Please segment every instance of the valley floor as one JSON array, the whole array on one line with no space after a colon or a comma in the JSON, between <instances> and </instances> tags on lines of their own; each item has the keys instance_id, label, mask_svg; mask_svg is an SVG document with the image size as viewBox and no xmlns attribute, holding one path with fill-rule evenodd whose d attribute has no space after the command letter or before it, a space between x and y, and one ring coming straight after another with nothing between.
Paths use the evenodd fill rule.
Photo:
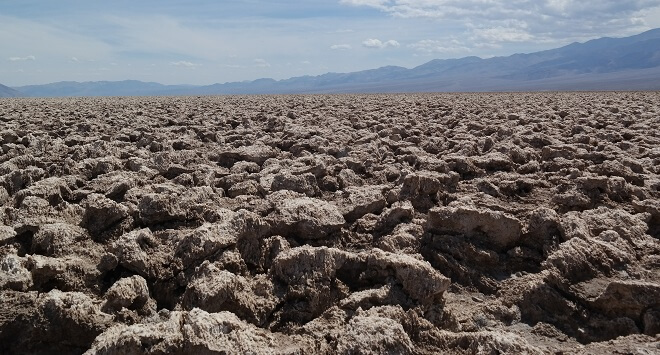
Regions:
<instances>
[{"instance_id":1,"label":"valley floor","mask_svg":"<svg viewBox=\"0 0 660 355\"><path fill-rule=\"evenodd\" d=\"M82 353L97 354L180 353L374 354L621 353L660 353L660 92L583 93L539 93L264 96L42 99L0 99L0 353Z\"/></svg>"}]
</instances>

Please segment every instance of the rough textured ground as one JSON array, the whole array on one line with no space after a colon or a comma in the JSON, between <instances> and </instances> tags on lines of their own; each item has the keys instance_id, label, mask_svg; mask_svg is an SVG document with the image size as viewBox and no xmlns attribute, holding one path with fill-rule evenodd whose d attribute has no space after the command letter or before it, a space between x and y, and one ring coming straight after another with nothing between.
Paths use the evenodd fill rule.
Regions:
<instances>
[{"instance_id":1,"label":"rough textured ground","mask_svg":"<svg viewBox=\"0 0 660 355\"><path fill-rule=\"evenodd\" d=\"M497 94L64 99L60 100L8 99L0 101L0 353L73 353L128 354L151 353L307 354L554 353L611 353L658 354L660 345L660 93Z\"/></svg>"}]
</instances>

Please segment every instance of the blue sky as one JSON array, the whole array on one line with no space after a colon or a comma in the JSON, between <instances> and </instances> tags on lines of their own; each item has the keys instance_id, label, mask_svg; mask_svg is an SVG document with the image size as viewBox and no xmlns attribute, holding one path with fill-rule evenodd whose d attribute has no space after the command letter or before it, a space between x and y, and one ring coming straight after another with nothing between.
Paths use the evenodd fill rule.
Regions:
<instances>
[{"instance_id":1,"label":"blue sky","mask_svg":"<svg viewBox=\"0 0 660 355\"><path fill-rule=\"evenodd\" d=\"M378 0L240 1L204 0L178 1L154 0L0 0L0 83L16 86L68 80L83 81L134 79L172 84L210 84L270 77L277 79L330 72L346 72L394 65L413 67L433 59L472 56L489 57L536 51L603 36L622 37L660 26L660 0L599 1L543 0Z\"/></svg>"}]
</instances>

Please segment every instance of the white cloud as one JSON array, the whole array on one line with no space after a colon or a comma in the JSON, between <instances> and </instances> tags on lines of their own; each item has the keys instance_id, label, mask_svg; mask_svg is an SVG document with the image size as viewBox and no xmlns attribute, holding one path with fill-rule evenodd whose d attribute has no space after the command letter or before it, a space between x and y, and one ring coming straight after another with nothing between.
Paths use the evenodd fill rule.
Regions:
<instances>
[{"instance_id":1,"label":"white cloud","mask_svg":"<svg viewBox=\"0 0 660 355\"><path fill-rule=\"evenodd\" d=\"M476 42L478 43L474 43L473 47L475 48L482 49L498 49L502 48L502 45L498 43L482 42ZM482 58L486 58L487 56L491 57L495 55L488 55L486 56L481 56Z\"/></svg>"},{"instance_id":2,"label":"white cloud","mask_svg":"<svg viewBox=\"0 0 660 355\"><path fill-rule=\"evenodd\" d=\"M352 29L351 29L337 29L339 30L331 31L327 32L327 33L331 34L335 34L352 33L356 31Z\"/></svg>"},{"instance_id":3,"label":"white cloud","mask_svg":"<svg viewBox=\"0 0 660 355\"><path fill-rule=\"evenodd\" d=\"M432 53L439 53L448 54L463 53L470 52L471 49L463 45L460 41L454 40L422 40L417 42L409 45L409 47L421 52Z\"/></svg>"},{"instance_id":4,"label":"white cloud","mask_svg":"<svg viewBox=\"0 0 660 355\"><path fill-rule=\"evenodd\" d=\"M258 67L265 68L272 66L264 59L258 58L253 60L254 64Z\"/></svg>"},{"instance_id":5,"label":"white cloud","mask_svg":"<svg viewBox=\"0 0 660 355\"><path fill-rule=\"evenodd\" d=\"M534 36L522 29L498 26L498 27L489 28L483 29L473 29L474 39L481 39L490 42L523 42L533 40Z\"/></svg>"},{"instance_id":6,"label":"white cloud","mask_svg":"<svg viewBox=\"0 0 660 355\"><path fill-rule=\"evenodd\" d=\"M388 47L399 47L400 45L398 41L394 40L389 40L385 42L380 41L382 40L376 39L368 39L364 41L363 40L362 45L367 48L376 48L380 49Z\"/></svg>"},{"instance_id":7,"label":"white cloud","mask_svg":"<svg viewBox=\"0 0 660 355\"><path fill-rule=\"evenodd\" d=\"M386 5L391 2L387 0L340 0L340 3L351 4L349 5L365 6L369 6L379 8L387 8L387 6Z\"/></svg>"},{"instance_id":8,"label":"white cloud","mask_svg":"<svg viewBox=\"0 0 660 355\"><path fill-rule=\"evenodd\" d=\"M32 61L36 60L36 57L32 55L27 55L29 56L21 57L9 57L8 60L11 61Z\"/></svg>"},{"instance_id":9,"label":"white cloud","mask_svg":"<svg viewBox=\"0 0 660 355\"><path fill-rule=\"evenodd\" d=\"M110 45L96 38L91 37L86 34L75 33L44 22L35 21L0 15L0 23L4 24L0 28L0 42L5 50L10 47L14 53L30 53L26 58L37 57L42 59L46 58L50 59L55 57L64 58L70 58L71 53L77 53L84 47L87 56L103 58L108 57L110 53ZM40 43L49 45L34 45Z\"/></svg>"},{"instance_id":10,"label":"white cloud","mask_svg":"<svg viewBox=\"0 0 660 355\"><path fill-rule=\"evenodd\" d=\"M443 20L443 24L454 27L463 27L467 30L478 27L474 35L482 39L498 42L551 41L568 41L581 40L609 35L631 35L650 28L645 21L650 21L650 15L660 7L660 0L632 0L628 1L612 0L518 0L514 1L506 0L339 0L343 4L370 7L399 18L425 18L433 20Z\"/></svg>"},{"instance_id":11,"label":"white cloud","mask_svg":"<svg viewBox=\"0 0 660 355\"><path fill-rule=\"evenodd\" d=\"M352 48L352 46L348 44L337 44L330 46L330 49L335 50L348 50Z\"/></svg>"},{"instance_id":12,"label":"white cloud","mask_svg":"<svg viewBox=\"0 0 660 355\"><path fill-rule=\"evenodd\" d=\"M339 54L343 52L328 51L330 45L350 43L354 50L361 42L351 43L357 35L359 39L369 38L368 34L351 34L348 29L355 25L352 21L321 16L282 19L278 17L257 17L251 8L245 8L246 12L210 20L205 14L204 20L187 13L173 13L164 8L157 12L124 10L92 12L88 9L80 10L86 17L64 5L56 11L34 19L24 19L7 16L0 9L0 60L6 63L6 69L0 64L0 81L16 86L65 80L118 79L126 78L147 79L167 83L191 83L208 84L216 82L251 80L266 76L281 79L300 74L298 64L286 69L284 63L299 63L302 59L311 61L306 74L322 74L321 65L326 64L334 71L351 71L369 66L377 66L381 64L372 58L370 64L360 63L346 56L332 57L328 52ZM19 63L28 70L30 64L42 63L43 74L30 77L17 75L10 69L16 69ZM111 68L111 72L102 77L88 78L92 70L97 71L100 66ZM22 57L34 54L36 62L8 61L9 56ZM177 66L170 64L179 61L203 64L193 70L181 63ZM366 26L373 30L371 25L360 22L360 26L351 31L359 32ZM326 51L308 51L323 42ZM300 36L300 31L308 31L316 36ZM239 70L224 65L241 65ZM154 68L149 66L156 61L160 63ZM120 66L111 66L110 62L118 62ZM255 57L266 60L255 62ZM79 62L72 60L75 55Z\"/></svg>"},{"instance_id":13,"label":"white cloud","mask_svg":"<svg viewBox=\"0 0 660 355\"><path fill-rule=\"evenodd\" d=\"M71 56L71 61L74 62L79 62L79 59L77 57L73 56L72 58Z\"/></svg>"},{"instance_id":14,"label":"white cloud","mask_svg":"<svg viewBox=\"0 0 660 355\"><path fill-rule=\"evenodd\" d=\"M530 15L541 16L556 16L573 17L577 15L588 17L620 17L620 15L646 10L660 6L660 0L634 0L623 2L619 0L584 0L580 1L568 0L519 0L515 1L505 0L340 0L340 3L356 6L366 6L382 10L396 16L405 17L427 17L453 19L457 15L497 19L512 18L520 19ZM509 16L500 16L505 14Z\"/></svg>"},{"instance_id":15,"label":"white cloud","mask_svg":"<svg viewBox=\"0 0 660 355\"><path fill-rule=\"evenodd\" d=\"M169 64L176 66L190 68L194 68L200 65L187 61L175 61L177 62L172 62Z\"/></svg>"}]
</instances>

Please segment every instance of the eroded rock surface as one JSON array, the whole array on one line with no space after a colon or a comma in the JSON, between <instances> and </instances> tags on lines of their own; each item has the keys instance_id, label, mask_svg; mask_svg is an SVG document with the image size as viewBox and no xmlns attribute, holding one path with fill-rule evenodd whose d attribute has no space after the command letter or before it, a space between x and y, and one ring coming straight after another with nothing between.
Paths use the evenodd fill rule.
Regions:
<instances>
[{"instance_id":1,"label":"eroded rock surface","mask_svg":"<svg viewBox=\"0 0 660 355\"><path fill-rule=\"evenodd\" d=\"M413 354L658 353L660 347L660 94L648 93L558 93L296 96L165 98L3 99L0 107L0 353L177 354L200 353L251 354Z\"/></svg>"}]
</instances>

